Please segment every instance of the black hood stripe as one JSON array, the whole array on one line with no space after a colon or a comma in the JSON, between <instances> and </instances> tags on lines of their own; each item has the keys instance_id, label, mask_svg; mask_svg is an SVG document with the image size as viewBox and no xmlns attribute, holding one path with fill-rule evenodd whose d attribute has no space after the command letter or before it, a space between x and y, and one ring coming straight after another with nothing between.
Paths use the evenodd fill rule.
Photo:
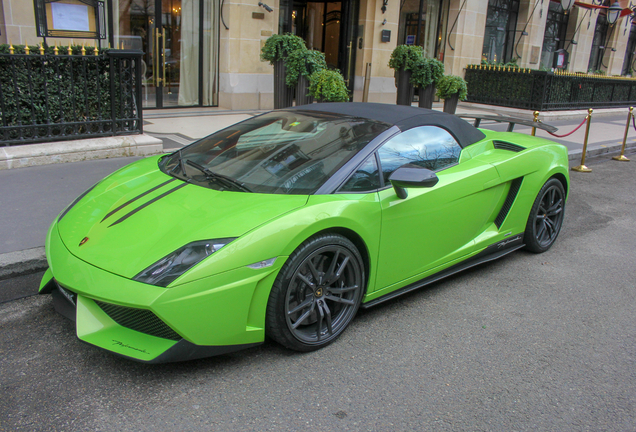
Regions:
<instances>
[{"instance_id":1,"label":"black hood stripe","mask_svg":"<svg viewBox=\"0 0 636 432\"><path fill-rule=\"evenodd\" d=\"M111 216L119 211L137 200L170 183L177 180L173 178L156 186L128 201L110 212L103 218L101 222L103 222Z\"/></svg>"},{"instance_id":2,"label":"black hood stripe","mask_svg":"<svg viewBox=\"0 0 636 432\"><path fill-rule=\"evenodd\" d=\"M156 197L140 206L119 219L109 226L109 228L122 222L131 216L153 203L166 196L188 185L188 183L184 183Z\"/></svg>"}]
</instances>

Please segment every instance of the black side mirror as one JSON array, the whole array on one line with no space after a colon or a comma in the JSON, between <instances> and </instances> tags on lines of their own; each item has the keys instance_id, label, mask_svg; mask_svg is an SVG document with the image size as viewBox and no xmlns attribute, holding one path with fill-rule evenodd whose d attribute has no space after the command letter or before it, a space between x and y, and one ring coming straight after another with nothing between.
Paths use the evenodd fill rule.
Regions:
<instances>
[{"instance_id":1,"label":"black side mirror","mask_svg":"<svg viewBox=\"0 0 636 432\"><path fill-rule=\"evenodd\" d=\"M398 197L402 199L407 198L408 194L405 188L425 188L435 186L439 180L436 174L431 170L412 164L406 164L397 169L390 175L389 179Z\"/></svg>"}]
</instances>

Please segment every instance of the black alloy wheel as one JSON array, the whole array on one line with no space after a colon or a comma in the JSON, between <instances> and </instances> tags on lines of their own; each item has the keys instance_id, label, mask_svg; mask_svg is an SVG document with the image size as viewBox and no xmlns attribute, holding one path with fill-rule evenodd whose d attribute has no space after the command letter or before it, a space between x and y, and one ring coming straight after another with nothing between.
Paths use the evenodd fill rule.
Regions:
<instances>
[{"instance_id":1,"label":"black alloy wheel","mask_svg":"<svg viewBox=\"0 0 636 432\"><path fill-rule=\"evenodd\" d=\"M334 234L328 234L312 238L303 243L292 255L282 269L272 289L268 305L266 322L267 334L286 347L300 351L311 351L322 347L332 342L345 330L357 312L365 285L363 261L356 247L347 238Z\"/></svg>"},{"instance_id":2,"label":"black alloy wheel","mask_svg":"<svg viewBox=\"0 0 636 432\"><path fill-rule=\"evenodd\" d=\"M559 180L553 178L544 184L535 201L528 220L524 237L524 241L528 250L538 253L547 251L554 243L560 231L563 222L565 206L565 192L563 186Z\"/></svg>"}]
</instances>

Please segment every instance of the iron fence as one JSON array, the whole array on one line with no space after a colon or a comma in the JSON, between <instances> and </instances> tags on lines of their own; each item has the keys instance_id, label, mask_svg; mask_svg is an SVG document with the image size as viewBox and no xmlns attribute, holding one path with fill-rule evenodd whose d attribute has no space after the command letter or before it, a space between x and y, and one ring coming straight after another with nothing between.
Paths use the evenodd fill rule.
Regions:
<instances>
[{"instance_id":1,"label":"iron fence","mask_svg":"<svg viewBox=\"0 0 636 432\"><path fill-rule=\"evenodd\" d=\"M607 77L600 75L594 75L570 73L556 73L526 69L473 65L467 68L465 76L468 87L467 101L471 102L525 109L543 111L595 108L625 107L636 104L636 79L621 77Z\"/></svg>"},{"instance_id":2,"label":"iron fence","mask_svg":"<svg viewBox=\"0 0 636 432\"><path fill-rule=\"evenodd\" d=\"M99 54L96 49L86 51L83 47L80 55L74 55L69 47L68 53L47 53L40 47L39 51L27 49L24 54L0 53L0 146L142 133L141 83L141 66L142 52L137 50L107 50Z\"/></svg>"}]
</instances>

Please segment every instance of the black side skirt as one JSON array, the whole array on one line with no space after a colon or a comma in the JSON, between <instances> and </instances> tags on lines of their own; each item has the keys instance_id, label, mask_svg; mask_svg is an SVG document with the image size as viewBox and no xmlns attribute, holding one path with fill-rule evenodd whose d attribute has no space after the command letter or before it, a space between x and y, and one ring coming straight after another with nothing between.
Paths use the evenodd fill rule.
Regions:
<instances>
[{"instance_id":1,"label":"black side skirt","mask_svg":"<svg viewBox=\"0 0 636 432\"><path fill-rule=\"evenodd\" d=\"M362 308L367 309L394 298L420 288L454 274L477 265L483 263L497 259L525 246L523 242L523 234L518 234L489 246L479 253L468 259L439 272L392 292L363 304L360 304Z\"/></svg>"}]
</instances>

